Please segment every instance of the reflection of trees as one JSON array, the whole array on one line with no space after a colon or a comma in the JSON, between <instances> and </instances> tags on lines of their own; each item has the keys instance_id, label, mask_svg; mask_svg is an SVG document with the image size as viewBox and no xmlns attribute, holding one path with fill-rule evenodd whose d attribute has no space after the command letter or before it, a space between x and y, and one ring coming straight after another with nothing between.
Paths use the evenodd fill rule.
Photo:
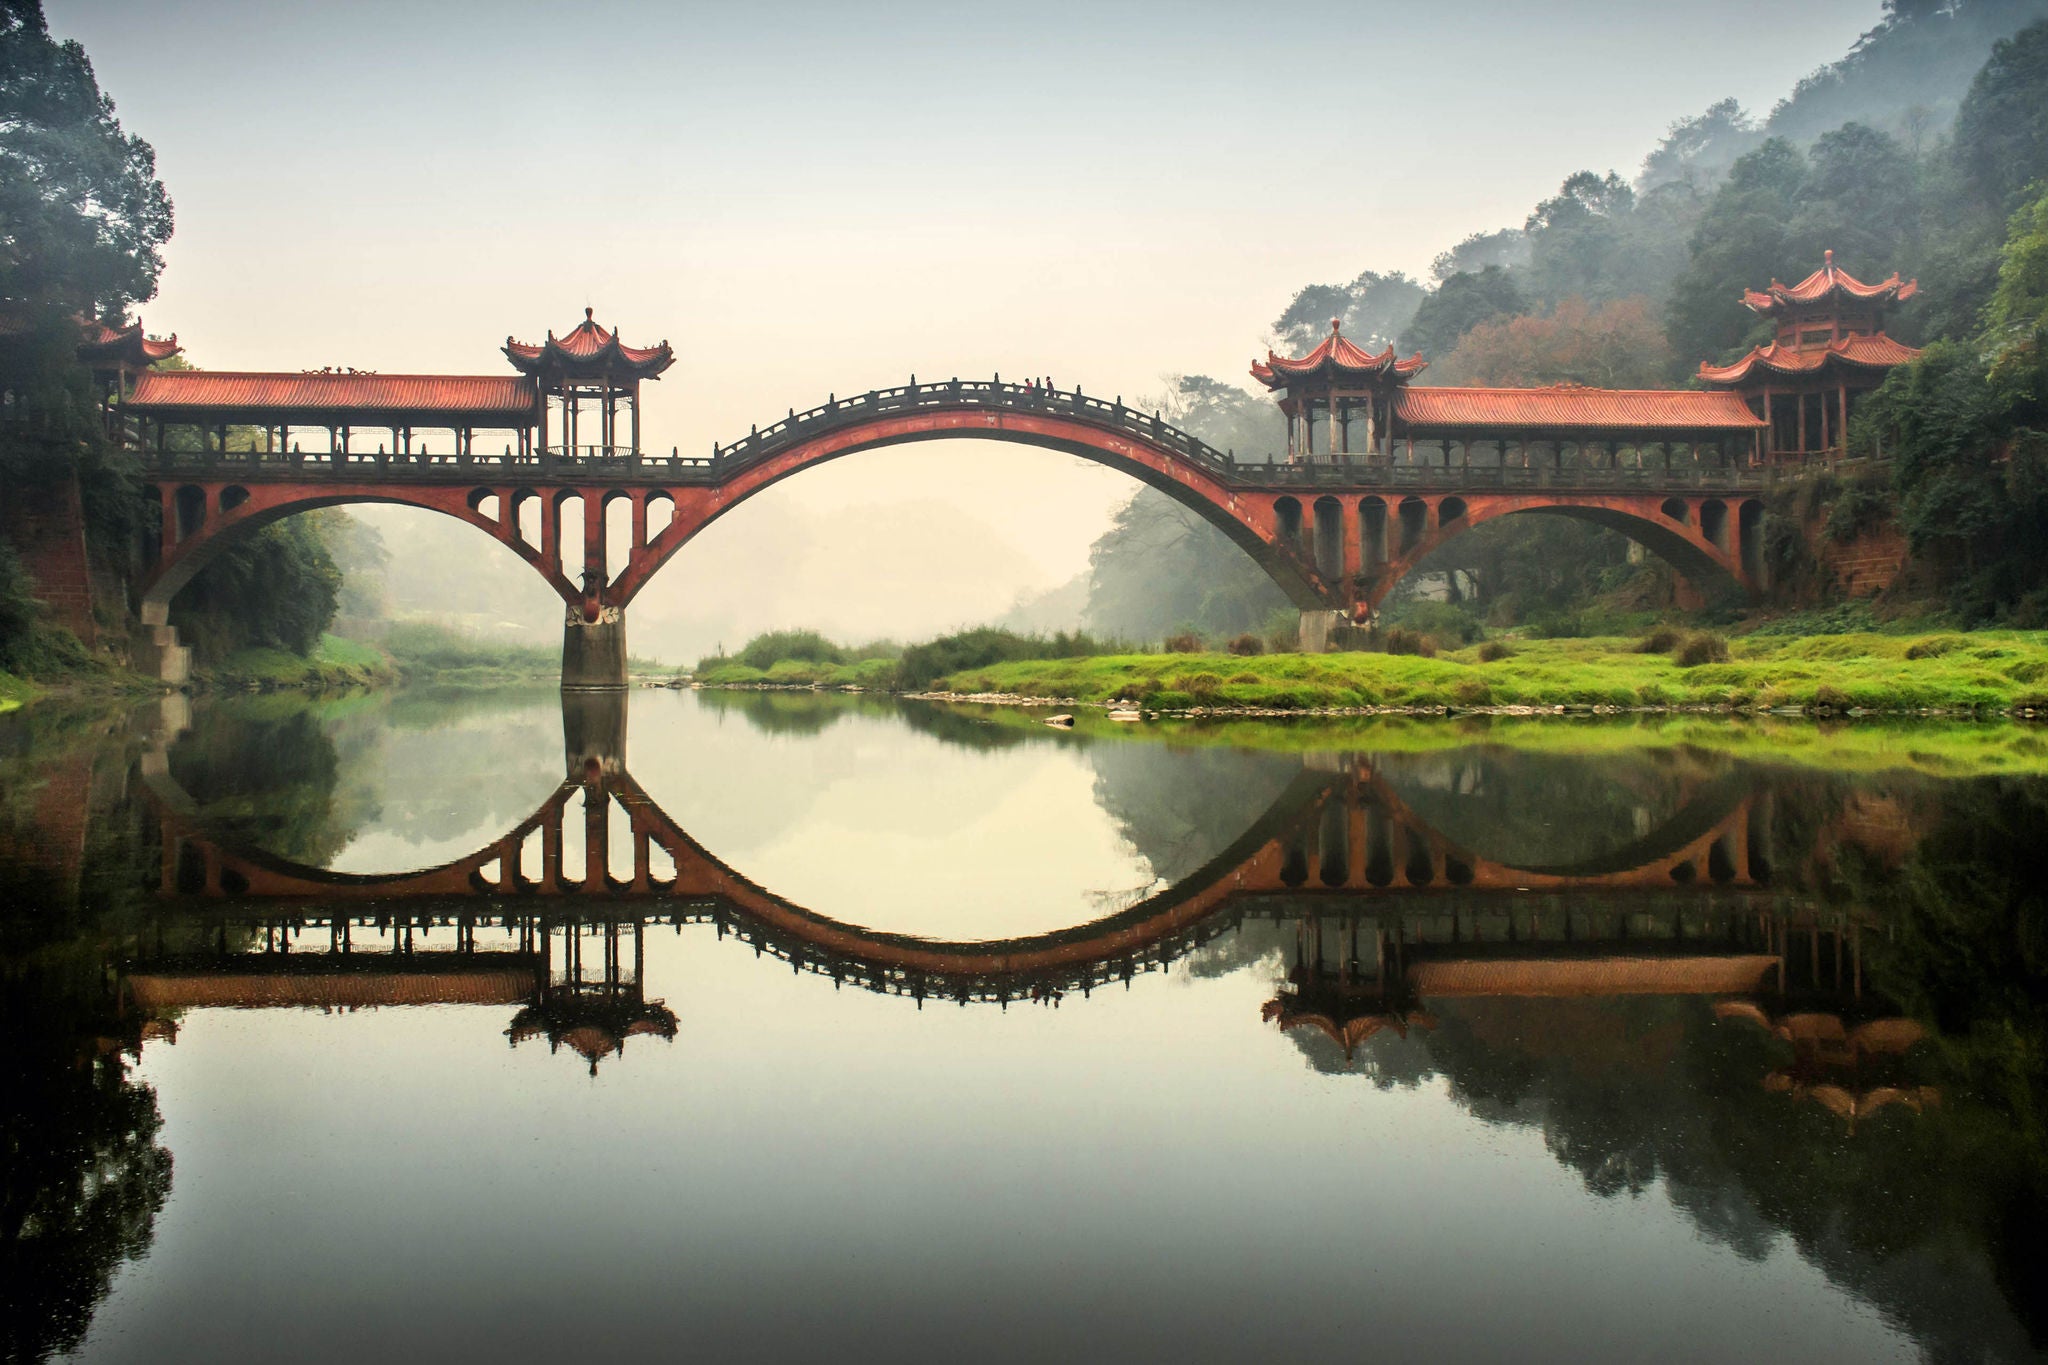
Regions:
<instances>
[{"instance_id":1,"label":"reflection of trees","mask_svg":"<svg viewBox=\"0 0 2048 1365\"><path fill-rule=\"evenodd\" d=\"M1692 750L1654 750L1589 762L1586 758L1487 746L1432 754L1375 756L1374 766L1412 811L1453 843L1509 865L1529 867L1576 864L1624 846L1666 824L1684 804L1684 780L1714 777Z\"/></svg>"},{"instance_id":2,"label":"reflection of trees","mask_svg":"<svg viewBox=\"0 0 2048 1365\"><path fill-rule=\"evenodd\" d=\"M171 1155L156 1140L161 1121L153 1091L131 1079L120 1039L100 1035L107 1022L100 965L95 955L80 950L56 965L8 975L0 992L0 1035L8 1040L0 1056L0 1269L8 1301L3 1354L7 1362L34 1362L77 1347L121 1265L145 1255L171 1184Z\"/></svg>"},{"instance_id":3,"label":"reflection of trees","mask_svg":"<svg viewBox=\"0 0 2048 1365\"><path fill-rule=\"evenodd\" d=\"M1155 876L1170 882L1183 879L1235 842L1265 814L1303 770L1300 756L1220 748L1182 750L1151 743L1104 741L1091 744L1086 753L1096 773L1094 797L1133 848L1148 861Z\"/></svg>"},{"instance_id":4,"label":"reflection of trees","mask_svg":"<svg viewBox=\"0 0 2048 1365\"><path fill-rule=\"evenodd\" d=\"M1886 1110L1850 1131L1826 1111L1765 1090L1763 1078L1790 1060L1791 1048L1748 1024L1715 1021L1703 999L1653 997L1595 1000L1482 999L1427 1002L1437 1025L1432 1031L1373 1037L1350 1065L1332 1041L1302 1029L1287 1035L1319 1072L1355 1072L1381 1088L1441 1077L1460 1106L1490 1123L1538 1130L1552 1156L1601 1197L1636 1196L1659 1187L1705 1239L1758 1261L1787 1236L1801 1257L1876 1307L1940 1359L2023 1359L2036 1322L2042 1192L2040 1154L1995 1114L1961 1096L1926 1114Z\"/></svg>"},{"instance_id":5,"label":"reflection of trees","mask_svg":"<svg viewBox=\"0 0 2048 1365\"><path fill-rule=\"evenodd\" d=\"M349 842L362 822L375 816L374 797L357 787L351 800L337 800L341 762L317 711L300 698L267 698L241 706L207 708L197 715L192 729L170 749L172 776L197 804L197 815L236 838L296 862L322 867Z\"/></svg>"}]
</instances>

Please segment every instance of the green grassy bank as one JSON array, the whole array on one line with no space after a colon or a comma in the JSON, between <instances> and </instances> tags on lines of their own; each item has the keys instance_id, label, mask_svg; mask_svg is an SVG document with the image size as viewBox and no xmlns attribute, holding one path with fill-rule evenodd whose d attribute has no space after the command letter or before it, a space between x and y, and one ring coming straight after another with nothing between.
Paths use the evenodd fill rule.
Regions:
<instances>
[{"instance_id":1,"label":"green grassy bank","mask_svg":"<svg viewBox=\"0 0 2048 1365\"><path fill-rule=\"evenodd\" d=\"M1759 635L1731 640L1671 631L1640 640L1617 638L1491 642L1429 656L1382 653L1284 654L1243 657L1219 653L1143 654L1000 662L947 674L925 689L937 693L992 694L1093 703L1133 702L1159 713L1223 709L1302 711L1393 708L1599 707L1877 713L2048 711L2048 632L1990 631L1912 636L1857 634L1793 637ZM786 660L767 670L715 669L699 679L709 685L756 684L887 687L884 660L842 665Z\"/></svg>"},{"instance_id":2,"label":"green grassy bank","mask_svg":"<svg viewBox=\"0 0 2048 1365\"><path fill-rule=\"evenodd\" d=\"M1139 725L1110 721L1102 710L1080 710L1072 733L1188 747L1225 747L1283 752L1427 753L1486 745L1563 757L1599 758L1682 749L1831 773L1908 771L1949 778L2001 775L2048 776L2048 734L2002 721L1909 720L1817 724L1801 717L1673 715L1534 717L1474 713L1452 717L1388 715L1310 716L1159 716ZM1047 734L1043 710L959 702L946 704L950 711L998 728Z\"/></svg>"}]
</instances>

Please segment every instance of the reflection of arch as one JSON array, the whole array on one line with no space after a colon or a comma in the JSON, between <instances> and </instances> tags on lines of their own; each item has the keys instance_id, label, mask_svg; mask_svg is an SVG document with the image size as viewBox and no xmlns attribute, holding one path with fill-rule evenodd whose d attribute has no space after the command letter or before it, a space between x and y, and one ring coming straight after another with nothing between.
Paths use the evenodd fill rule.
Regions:
<instances>
[{"instance_id":1,"label":"reflection of arch","mask_svg":"<svg viewBox=\"0 0 2048 1365\"><path fill-rule=\"evenodd\" d=\"M1007 999L1031 989L1083 989L1160 965L1216 935L1247 913L1299 913L1310 904L1393 909L1412 897L1455 898L1563 889L1688 896L1757 890L1747 795L1734 783L1711 783L1663 828L1596 862L1556 868L1517 868L1455 845L1421 822L1369 765L1342 774L1304 771L1252 828L1194 875L1120 913L1054 932L994 941L935 941L843 923L778 897L720 861L671 821L615 760L571 758L576 769L533 815L486 848L438 867L386 876L335 873L213 843L190 817L191 805L160 761L145 765L145 783L165 820L163 894L173 898L293 902L295 917L320 904L389 907L411 901L444 907L488 901L491 908L565 906L578 916L671 914L711 920L800 965L881 990L921 996ZM615 810L628 821L634 850L631 868L610 865L610 826ZM584 870L573 880L564 874L564 853L581 842ZM522 853L537 836L543 852L536 867ZM573 802L583 804L581 840L573 829Z\"/></svg>"}]
</instances>

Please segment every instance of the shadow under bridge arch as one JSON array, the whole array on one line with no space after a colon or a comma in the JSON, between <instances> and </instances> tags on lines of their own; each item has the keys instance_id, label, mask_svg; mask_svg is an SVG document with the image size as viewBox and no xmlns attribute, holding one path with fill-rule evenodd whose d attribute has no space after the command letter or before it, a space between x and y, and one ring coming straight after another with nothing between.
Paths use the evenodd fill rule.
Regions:
<instances>
[{"instance_id":1,"label":"shadow under bridge arch","mask_svg":"<svg viewBox=\"0 0 2048 1365\"><path fill-rule=\"evenodd\" d=\"M1369 496L1360 507L1364 560L1359 601L1375 608L1399 582L1450 541L1483 524L1524 513L1563 517L1617 532L1669 565L1700 595L1740 594L1754 600L1764 589L1764 504L1755 498L1684 495L1475 491L1441 498L1409 496L1395 504Z\"/></svg>"},{"instance_id":2,"label":"shadow under bridge arch","mask_svg":"<svg viewBox=\"0 0 2048 1365\"><path fill-rule=\"evenodd\" d=\"M609 585L606 600L624 607L667 561L702 530L756 494L808 468L864 452L935 440L997 441L1067 454L1125 473L1193 510L1259 564L1291 601L1304 609L1336 606L1344 588L1334 575L1318 570L1302 528L1300 498L1289 490L1257 487L1252 469L1152 416L1080 394L958 381L871 394L799 414L718 452L710 463L711 479L675 490L671 523Z\"/></svg>"}]
</instances>

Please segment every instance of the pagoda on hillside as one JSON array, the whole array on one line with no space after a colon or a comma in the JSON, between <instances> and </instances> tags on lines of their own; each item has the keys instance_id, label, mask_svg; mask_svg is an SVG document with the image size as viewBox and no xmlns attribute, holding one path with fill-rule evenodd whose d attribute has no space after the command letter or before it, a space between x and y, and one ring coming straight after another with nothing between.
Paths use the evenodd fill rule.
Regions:
<instances>
[{"instance_id":1,"label":"pagoda on hillside","mask_svg":"<svg viewBox=\"0 0 2048 1365\"><path fill-rule=\"evenodd\" d=\"M640 450L640 382L657 378L673 364L673 353L667 340L652 348L626 347L616 334L594 322L593 310L587 306L585 320L560 339L550 331L544 343L527 345L508 336L503 351L514 366L535 381L542 398L538 449L548 452L550 399L560 407L562 438L560 452L570 455L614 456L637 455ZM594 400L599 405L599 440L587 445L580 440L583 403ZM619 440L618 417L621 403L629 409L628 440Z\"/></svg>"},{"instance_id":2,"label":"pagoda on hillside","mask_svg":"<svg viewBox=\"0 0 2048 1365\"><path fill-rule=\"evenodd\" d=\"M1320 456L1326 461L1346 461L1355 450L1383 456L1391 455L1391 406L1395 392L1428 365L1419 354L1399 361L1391 344L1380 354L1370 354L1341 335L1341 319L1332 318L1329 333L1308 355L1293 360L1269 351L1266 362L1253 362L1250 374L1274 393L1288 421L1288 460L1293 463L1309 462Z\"/></svg>"},{"instance_id":3,"label":"pagoda on hillside","mask_svg":"<svg viewBox=\"0 0 2048 1365\"><path fill-rule=\"evenodd\" d=\"M1886 310L1915 296L1918 281L1903 281L1896 272L1879 283L1866 284L1837 267L1830 249L1820 269L1793 286L1773 280L1765 291L1746 290L1742 302L1753 311L1776 320L1776 338L1727 366L1701 364L1698 375L1705 383L1737 391L1767 424L1767 455L1774 461L1795 462L1815 457L1840 458L1846 454L1848 426L1859 397L1879 385L1891 368L1918 358L1920 350L1889 338L1883 327Z\"/></svg>"},{"instance_id":4,"label":"pagoda on hillside","mask_svg":"<svg viewBox=\"0 0 2048 1365\"><path fill-rule=\"evenodd\" d=\"M128 393L136 377L152 368L156 362L176 356L181 350L175 335L165 339L147 337L139 320L132 324L116 325L103 321L89 320L81 323L77 357L92 373L102 407L108 409Z\"/></svg>"}]
</instances>

